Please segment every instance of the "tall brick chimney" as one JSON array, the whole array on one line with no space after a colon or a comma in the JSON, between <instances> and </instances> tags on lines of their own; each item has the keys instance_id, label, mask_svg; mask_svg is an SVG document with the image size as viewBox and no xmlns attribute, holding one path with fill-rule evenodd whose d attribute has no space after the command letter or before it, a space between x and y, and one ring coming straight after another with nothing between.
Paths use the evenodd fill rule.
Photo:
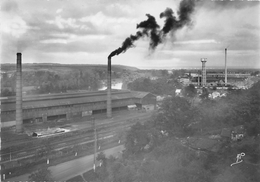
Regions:
<instances>
[{"instance_id":1,"label":"tall brick chimney","mask_svg":"<svg viewBox=\"0 0 260 182\"><path fill-rule=\"evenodd\" d=\"M111 100L111 59L112 58L108 57L108 65L107 80L107 117L110 118L112 117L112 108L111 103L112 105Z\"/></svg>"},{"instance_id":2,"label":"tall brick chimney","mask_svg":"<svg viewBox=\"0 0 260 182\"><path fill-rule=\"evenodd\" d=\"M227 48L225 48L225 86L227 86Z\"/></svg>"},{"instance_id":3,"label":"tall brick chimney","mask_svg":"<svg viewBox=\"0 0 260 182\"><path fill-rule=\"evenodd\" d=\"M21 53L17 53L17 61L16 78L16 132L21 133L23 129L22 126L23 122L22 111L22 55Z\"/></svg>"}]
</instances>

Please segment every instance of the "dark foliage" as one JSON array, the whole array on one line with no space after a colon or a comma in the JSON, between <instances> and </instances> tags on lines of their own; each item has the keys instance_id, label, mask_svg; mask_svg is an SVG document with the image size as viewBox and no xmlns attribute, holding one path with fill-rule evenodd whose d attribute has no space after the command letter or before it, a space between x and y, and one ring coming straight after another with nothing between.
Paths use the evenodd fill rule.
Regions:
<instances>
[{"instance_id":1,"label":"dark foliage","mask_svg":"<svg viewBox=\"0 0 260 182\"><path fill-rule=\"evenodd\" d=\"M214 101L205 98L198 106L191 106L189 102L184 98L176 97L169 97L163 102L160 110L150 121L144 124L139 123L133 126L127 135L126 142L126 149L122 159L111 161L107 163L106 170L108 175L105 181L167 181L186 182L195 181L199 182L228 181L259 181L259 175L260 171L258 167L260 159L259 129L260 99L260 83L256 83L251 89L244 91L230 91L227 97ZM186 129L192 129L192 134L200 136L212 132L216 134L216 131L220 134L222 128L231 128L242 124L246 129L246 138L239 142L228 140L223 140L217 152L207 151L202 151L189 148L182 140L191 135ZM237 154L243 152L246 154L242 163L231 167L230 165L236 161ZM199 128L203 129L202 133Z\"/></svg>"},{"instance_id":2,"label":"dark foliage","mask_svg":"<svg viewBox=\"0 0 260 182\"><path fill-rule=\"evenodd\" d=\"M168 77L163 77L155 80L151 80L150 78L140 78L128 84L128 88L131 90L138 91L150 92L157 95L171 95L175 94L175 90L182 87L180 83L177 81L170 79L166 78Z\"/></svg>"},{"instance_id":3,"label":"dark foliage","mask_svg":"<svg viewBox=\"0 0 260 182\"><path fill-rule=\"evenodd\" d=\"M50 182L54 181L51 177L51 172L46 168L48 167L44 167L44 168L38 170L30 175L29 178L30 181L46 181Z\"/></svg>"},{"instance_id":4,"label":"dark foliage","mask_svg":"<svg viewBox=\"0 0 260 182\"><path fill-rule=\"evenodd\" d=\"M85 182L85 181L81 175L77 175L79 176L76 176L66 181L67 182Z\"/></svg>"}]
</instances>

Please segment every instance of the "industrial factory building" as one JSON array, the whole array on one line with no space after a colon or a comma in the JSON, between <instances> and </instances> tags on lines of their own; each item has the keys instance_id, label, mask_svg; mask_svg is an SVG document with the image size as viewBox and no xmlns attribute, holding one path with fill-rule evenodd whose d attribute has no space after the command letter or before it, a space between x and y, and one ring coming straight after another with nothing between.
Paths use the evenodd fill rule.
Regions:
<instances>
[{"instance_id":1,"label":"industrial factory building","mask_svg":"<svg viewBox=\"0 0 260 182\"><path fill-rule=\"evenodd\" d=\"M99 91L97 92L69 93L53 94L40 95L32 96L23 96L22 101L22 117L23 123L35 121L42 122L49 120L58 120L62 118L70 119L76 117L91 116L97 114L106 112L107 105L107 91ZM146 92L141 92L116 90L112 90L111 93L112 107L112 111L122 110L126 110L128 105L136 105L136 107L141 109L146 108L155 108L156 104L156 96L150 93ZM3 127L8 126L16 125L15 117L16 113L16 97L8 97L10 98L1 99L1 119Z\"/></svg>"},{"instance_id":2,"label":"industrial factory building","mask_svg":"<svg viewBox=\"0 0 260 182\"><path fill-rule=\"evenodd\" d=\"M108 87L106 91L74 93L53 94L30 96L23 96L22 91L22 54L17 52L16 79L16 97L2 98L0 99L1 105L1 127L16 126L16 132L22 132L22 123L43 122L54 120L59 120L64 118L69 119L77 117L83 117L87 116L92 117L92 115L106 112L108 118L112 117L112 112L118 110L126 110L130 106L136 105L136 108L150 110L156 108L156 96L150 93L146 92L122 91L111 89L111 58L108 59L108 70L107 79Z\"/></svg>"},{"instance_id":3,"label":"industrial factory building","mask_svg":"<svg viewBox=\"0 0 260 182\"><path fill-rule=\"evenodd\" d=\"M201 58L202 66L202 68L201 73L197 72L199 73L195 76L189 77L189 81L186 81L186 84L190 82L191 83L195 85L201 86L203 87L223 85L228 86L228 84L234 85L236 82L240 82L243 81L251 75L248 73L242 73L228 72L227 69L227 48L225 48L225 71L223 72L207 72L206 70L206 66L207 58Z\"/></svg>"},{"instance_id":4,"label":"industrial factory building","mask_svg":"<svg viewBox=\"0 0 260 182\"><path fill-rule=\"evenodd\" d=\"M206 85L209 86L224 85L225 81L225 74L222 72L207 72L206 75ZM227 79L230 84L232 84L238 82L243 81L249 77L251 75L249 74L239 73L235 73L229 72L231 73L227 73ZM192 84L197 85L201 85L203 79L201 75L195 75L197 76L193 76L190 81L191 81Z\"/></svg>"}]
</instances>

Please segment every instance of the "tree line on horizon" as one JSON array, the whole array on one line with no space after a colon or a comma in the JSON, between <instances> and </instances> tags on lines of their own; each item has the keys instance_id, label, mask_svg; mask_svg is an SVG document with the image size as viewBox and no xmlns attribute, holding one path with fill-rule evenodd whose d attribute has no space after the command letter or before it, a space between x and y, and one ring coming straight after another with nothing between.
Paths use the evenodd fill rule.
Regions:
<instances>
[{"instance_id":1,"label":"tree line on horizon","mask_svg":"<svg viewBox=\"0 0 260 182\"><path fill-rule=\"evenodd\" d=\"M37 71L23 72L22 77L23 88L30 87L34 87L25 93L29 95L38 94L42 94L55 93L66 92L70 90L81 90L96 91L102 87L102 80L105 80L107 77L106 73L103 69L83 70L78 69L71 71L64 71L58 72L42 70ZM9 75L6 73L2 74L1 92L1 96L14 96L16 92L15 87L16 89L16 78L15 74ZM120 78L120 72L112 72L112 78Z\"/></svg>"}]
</instances>

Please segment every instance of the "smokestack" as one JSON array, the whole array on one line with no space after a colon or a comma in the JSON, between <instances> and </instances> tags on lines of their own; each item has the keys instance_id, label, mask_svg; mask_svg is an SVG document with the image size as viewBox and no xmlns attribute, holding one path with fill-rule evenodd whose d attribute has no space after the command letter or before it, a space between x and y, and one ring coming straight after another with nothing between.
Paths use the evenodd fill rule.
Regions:
<instances>
[{"instance_id":1,"label":"smokestack","mask_svg":"<svg viewBox=\"0 0 260 182\"><path fill-rule=\"evenodd\" d=\"M112 109L111 102L111 57L108 57L108 65L107 80L107 117L110 118L112 117L112 111L111 107Z\"/></svg>"},{"instance_id":2,"label":"smokestack","mask_svg":"<svg viewBox=\"0 0 260 182\"><path fill-rule=\"evenodd\" d=\"M201 60L202 64L202 86L205 87L206 85L206 67L205 66L206 62L206 58L202 58Z\"/></svg>"},{"instance_id":3,"label":"smokestack","mask_svg":"<svg viewBox=\"0 0 260 182\"><path fill-rule=\"evenodd\" d=\"M16 78L16 132L20 133L21 132L22 132L23 117L22 116L22 55L21 53L17 53L17 61Z\"/></svg>"},{"instance_id":4,"label":"smokestack","mask_svg":"<svg viewBox=\"0 0 260 182\"><path fill-rule=\"evenodd\" d=\"M198 86L200 86L200 79L199 74L200 76L199 70L198 73Z\"/></svg>"},{"instance_id":5,"label":"smokestack","mask_svg":"<svg viewBox=\"0 0 260 182\"><path fill-rule=\"evenodd\" d=\"M227 86L227 48L225 48L225 86Z\"/></svg>"}]
</instances>

